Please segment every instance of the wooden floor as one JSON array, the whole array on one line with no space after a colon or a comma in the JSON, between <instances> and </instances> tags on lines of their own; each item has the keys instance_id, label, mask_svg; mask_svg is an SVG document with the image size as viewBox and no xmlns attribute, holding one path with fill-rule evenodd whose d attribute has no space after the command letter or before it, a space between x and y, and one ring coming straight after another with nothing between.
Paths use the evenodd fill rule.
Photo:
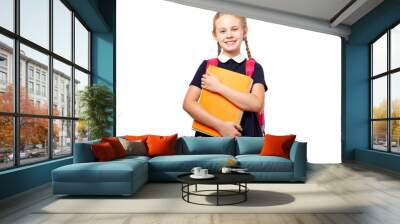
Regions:
<instances>
[{"instance_id":1,"label":"wooden floor","mask_svg":"<svg viewBox=\"0 0 400 224\"><path fill-rule=\"evenodd\" d=\"M190 223L197 224L220 224L224 223L231 224L244 223L248 224L271 223L302 223L306 224L319 223L361 223L400 224L400 174L391 172L357 163L347 163L343 164L321 165L311 164L308 173L308 183L317 183L350 203L355 202L362 202L368 205L363 208L361 213L351 214L240 214L127 214L36 214L32 212L38 207L53 199L49 184L0 202L0 223L25 223L29 224L72 223L92 224L96 223L113 224L127 224L131 223L146 224L168 224Z\"/></svg>"}]
</instances>

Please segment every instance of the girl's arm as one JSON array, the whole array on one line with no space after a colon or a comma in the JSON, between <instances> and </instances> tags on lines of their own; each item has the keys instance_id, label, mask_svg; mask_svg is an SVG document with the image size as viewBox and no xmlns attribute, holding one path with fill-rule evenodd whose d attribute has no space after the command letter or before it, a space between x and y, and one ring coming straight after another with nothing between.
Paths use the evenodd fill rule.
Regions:
<instances>
[{"instance_id":1,"label":"girl's arm","mask_svg":"<svg viewBox=\"0 0 400 224\"><path fill-rule=\"evenodd\" d=\"M239 125L222 121L206 111L198 102L199 96L200 98L201 89L195 86L191 85L187 91L183 104L183 109L194 119L216 130L223 136L239 136L242 134L237 130L243 130Z\"/></svg>"},{"instance_id":2,"label":"girl's arm","mask_svg":"<svg viewBox=\"0 0 400 224\"><path fill-rule=\"evenodd\" d=\"M216 76L211 75L207 73L202 76L202 87L220 94L236 105L240 108L245 111L256 112L260 112L264 107L265 89L263 84L257 83L253 85L251 93L244 93L231 88L221 83Z\"/></svg>"}]
</instances>

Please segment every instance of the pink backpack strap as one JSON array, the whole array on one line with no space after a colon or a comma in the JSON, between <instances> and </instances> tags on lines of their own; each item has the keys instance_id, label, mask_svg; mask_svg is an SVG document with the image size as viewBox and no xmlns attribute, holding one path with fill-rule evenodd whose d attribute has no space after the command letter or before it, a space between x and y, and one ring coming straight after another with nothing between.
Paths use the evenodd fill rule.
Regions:
<instances>
[{"instance_id":1,"label":"pink backpack strap","mask_svg":"<svg viewBox=\"0 0 400 224\"><path fill-rule=\"evenodd\" d=\"M250 77L252 77L254 73L254 69L256 61L252 58L248 58L250 59L246 60L245 69L246 76L247 75Z\"/></svg>"},{"instance_id":2,"label":"pink backpack strap","mask_svg":"<svg viewBox=\"0 0 400 224\"><path fill-rule=\"evenodd\" d=\"M246 75L252 78L253 74L254 74L254 70L256 61L252 58L248 58L250 59L246 60L245 69ZM262 133L263 136L265 136L265 123L264 110L260 111L262 112L256 113L257 117L257 119L259 123Z\"/></svg>"},{"instance_id":3,"label":"pink backpack strap","mask_svg":"<svg viewBox=\"0 0 400 224\"><path fill-rule=\"evenodd\" d=\"M207 60L207 64L206 71L209 66L210 65L218 66L218 58L211 58L213 59L209 59Z\"/></svg>"}]
</instances>

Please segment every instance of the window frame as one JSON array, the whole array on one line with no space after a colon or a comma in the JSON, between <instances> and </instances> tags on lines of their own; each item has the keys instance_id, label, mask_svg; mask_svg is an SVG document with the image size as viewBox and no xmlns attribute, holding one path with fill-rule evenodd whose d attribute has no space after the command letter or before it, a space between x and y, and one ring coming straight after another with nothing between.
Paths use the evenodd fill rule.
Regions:
<instances>
[{"instance_id":1,"label":"window frame","mask_svg":"<svg viewBox=\"0 0 400 224\"><path fill-rule=\"evenodd\" d=\"M400 67L391 69L391 50L392 52L391 43L391 30L396 27L400 25L400 21L397 21L388 28L369 43L368 42L369 54L369 72L368 70L369 78L369 136L369 149L375 151L383 152L398 155L400 152L392 152L392 121L400 121L400 117L393 117L392 114L392 98L391 100L392 85L391 83L392 75L396 75L396 73L400 72ZM373 118L373 82L374 80L382 77L386 77L386 82L387 90L386 94L387 100L386 110L387 110L386 118ZM382 73L374 75L373 72L373 44L386 34L387 36L386 42L387 46L386 58L387 57L386 71ZM386 151L374 148L373 123L375 121L386 121L387 130L386 131L387 138L386 139Z\"/></svg>"},{"instance_id":2,"label":"window frame","mask_svg":"<svg viewBox=\"0 0 400 224\"><path fill-rule=\"evenodd\" d=\"M14 157L13 166L10 167L0 168L0 172L25 166L27 166L52 160L73 156L74 152L75 134L75 127L76 123L80 118L75 116L75 108L73 107L70 116L59 116L53 115L53 99L54 95L53 84L53 59L57 60L71 67L71 83L75 83L75 69L87 74L89 78L88 86L91 86L92 82L91 41L92 31L79 15L73 9L65 0L59 0L71 13L70 24L71 22L71 58L68 59L54 52L53 45L54 41L53 36L54 29L53 28L54 21L53 12L53 0L48 0L49 4L49 45L48 49L27 39L20 35L20 0L13 0L14 19L14 30L12 31L0 26L0 35L13 39L13 62L11 72L10 72L14 79L14 91L13 96L14 108L13 112L0 112L0 116L11 116L13 120L13 151ZM47 119L48 125L48 131L47 142L53 143L53 121L62 120L71 121L71 153L67 155L57 156L53 156L54 148L52 144L47 145L48 154L46 158L37 162L21 164L20 157L20 119L25 117L30 118L43 118ZM49 60L48 67L48 74L45 87L45 95L48 96L48 111L46 115L21 113L20 110L20 63L21 65L20 47L21 43L22 44L48 56ZM88 70L75 63L75 18L81 23L88 32ZM31 66L27 64L26 82L32 81L34 86L34 92L36 92L35 86L37 82L42 85L42 81L41 77L43 70L39 71L39 80L36 80L36 69L33 70L33 80L28 72ZM75 93L74 84L71 91L72 95L71 102L73 106L75 102ZM37 95L42 97L42 94Z\"/></svg>"}]
</instances>

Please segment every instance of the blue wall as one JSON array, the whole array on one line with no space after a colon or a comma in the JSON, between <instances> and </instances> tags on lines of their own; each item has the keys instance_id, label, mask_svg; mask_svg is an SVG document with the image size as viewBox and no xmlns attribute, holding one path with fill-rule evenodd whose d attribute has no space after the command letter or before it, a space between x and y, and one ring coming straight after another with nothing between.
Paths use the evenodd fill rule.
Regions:
<instances>
[{"instance_id":1,"label":"blue wall","mask_svg":"<svg viewBox=\"0 0 400 224\"><path fill-rule=\"evenodd\" d=\"M0 172L0 182L1 186L0 195L0 199L22 192L38 186L42 185L51 181L51 171L56 168L62 166L72 163L72 157L57 160L49 161L42 163L26 166Z\"/></svg>"},{"instance_id":2,"label":"blue wall","mask_svg":"<svg viewBox=\"0 0 400 224\"><path fill-rule=\"evenodd\" d=\"M369 96L369 48L368 44L394 24L400 21L400 0L386 0L352 26L352 32L348 41L342 40L344 52L343 64L344 68L345 88L343 92L345 96L344 109L344 128L343 132L344 136L343 142L342 153L343 160L356 160L390 169L396 170L400 165L394 165L391 161L399 157L393 155L389 161L386 155L382 157L380 152L373 151L369 150L370 133L369 114L370 99ZM365 150L360 152L358 150Z\"/></svg>"},{"instance_id":3,"label":"blue wall","mask_svg":"<svg viewBox=\"0 0 400 224\"><path fill-rule=\"evenodd\" d=\"M92 83L104 83L115 93L115 34L115 0L66 0L71 6L80 16L92 31L92 36L91 41L92 45L92 49L91 53L92 59L91 69L93 74L92 79ZM51 171L56 168L62 166L72 163L72 157L49 161L42 163L26 166L0 172L0 199L16 194L47 183L51 181ZM110 133L116 132L114 128L110 127ZM114 126L115 128L115 110L114 112Z\"/></svg>"}]
</instances>

